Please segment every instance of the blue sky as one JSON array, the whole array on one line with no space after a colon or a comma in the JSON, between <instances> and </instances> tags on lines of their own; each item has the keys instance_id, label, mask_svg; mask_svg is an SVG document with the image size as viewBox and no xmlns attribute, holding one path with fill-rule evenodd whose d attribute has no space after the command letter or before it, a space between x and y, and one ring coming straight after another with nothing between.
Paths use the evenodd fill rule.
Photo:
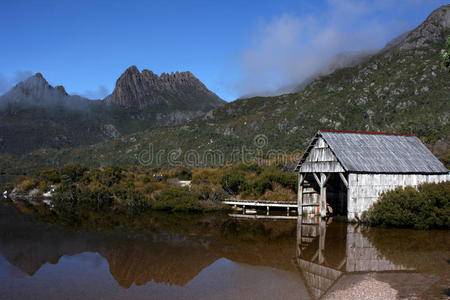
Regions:
<instances>
[{"instance_id":1,"label":"blue sky","mask_svg":"<svg viewBox=\"0 0 450 300\"><path fill-rule=\"evenodd\" d=\"M275 1L114 1L14 0L0 0L0 46L0 94L18 80L32 73L41 72L51 85L64 85L67 91L92 97L99 97L113 90L115 81L128 66L135 65L140 69L149 69L157 73L189 70L218 95L229 101L242 95L262 92L300 81L317 70L325 59L343 51L358 50L369 50L382 47L389 40L407 30L416 27L436 8L446 3L442 1L399 0L361 1L352 0L296 1L279 0Z\"/></svg>"}]
</instances>

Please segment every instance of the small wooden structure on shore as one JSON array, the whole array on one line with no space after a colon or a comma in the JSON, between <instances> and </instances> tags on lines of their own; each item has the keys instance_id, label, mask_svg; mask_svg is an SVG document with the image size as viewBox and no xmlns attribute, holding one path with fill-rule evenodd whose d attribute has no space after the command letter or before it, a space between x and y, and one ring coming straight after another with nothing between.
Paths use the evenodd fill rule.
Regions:
<instances>
[{"instance_id":1,"label":"small wooden structure on shore","mask_svg":"<svg viewBox=\"0 0 450 300\"><path fill-rule=\"evenodd\" d=\"M334 212L342 215L346 215L350 221L358 220L362 212L368 209L378 198L382 192L394 189L399 186L415 186L427 182L440 182L450 180L449 171L444 166L422 143L418 138L413 135L371 132L347 131L333 131L321 130L315 135L295 170L298 174L298 213L317 213L324 217L327 213L327 207L331 207Z\"/></svg>"},{"instance_id":2,"label":"small wooden structure on shore","mask_svg":"<svg viewBox=\"0 0 450 300\"><path fill-rule=\"evenodd\" d=\"M287 215L289 216L291 210L297 211L298 206L297 202L279 201L255 200L246 200L232 199L228 199L222 202L223 203L229 205L236 209L242 209L242 213L245 214L248 208L261 209L265 209L268 216L271 208L278 209L286 209Z\"/></svg>"}]
</instances>

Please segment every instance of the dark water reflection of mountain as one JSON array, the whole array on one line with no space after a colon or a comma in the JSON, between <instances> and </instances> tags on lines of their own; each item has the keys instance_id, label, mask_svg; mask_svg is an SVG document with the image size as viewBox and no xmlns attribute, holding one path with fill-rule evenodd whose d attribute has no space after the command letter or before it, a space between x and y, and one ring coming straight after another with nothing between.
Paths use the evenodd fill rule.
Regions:
<instances>
[{"instance_id":1,"label":"dark water reflection of mountain","mask_svg":"<svg viewBox=\"0 0 450 300\"><path fill-rule=\"evenodd\" d=\"M160 215L151 217L151 221L145 227L128 229L120 228L103 232L64 229L55 225L36 222L31 217L18 214L14 208L0 205L0 254L5 260L0 265L1 288L9 298L34 296L38 298L61 297L68 293L71 298L208 298L286 298L317 299L362 278L361 274L374 273L377 279L387 282L400 291L400 295L439 295L448 283L450 242L447 232L430 232L379 230L370 230L337 222L328 225L318 220L278 221L266 221L236 220L223 216L206 215L190 216ZM403 286L401 282L407 279L410 283ZM42 287L48 286L47 294Z\"/></svg>"}]
</instances>

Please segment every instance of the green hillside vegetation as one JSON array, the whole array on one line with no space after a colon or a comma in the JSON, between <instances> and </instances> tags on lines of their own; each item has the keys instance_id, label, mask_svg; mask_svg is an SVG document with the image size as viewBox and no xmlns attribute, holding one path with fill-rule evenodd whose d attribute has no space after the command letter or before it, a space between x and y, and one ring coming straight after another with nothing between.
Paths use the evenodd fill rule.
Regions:
<instances>
[{"instance_id":1,"label":"green hillside vegetation","mask_svg":"<svg viewBox=\"0 0 450 300\"><path fill-rule=\"evenodd\" d=\"M181 121L162 116L170 116L175 110L163 105L146 109L120 107L113 104L108 104L103 101L89 101L84 108L78 109L59 106L49 107L15 104L9 104L5 107L0 109L0 129L2 133L0 141L0 153L11 154L25 154L40 148L58 150L94 144L106 141L121 135L126 135L162 126L180 123ZM194 117L207 111L183 111L179 110L178 114L184 118Z\"/></svg>"},{"instance_id":2,"label":"green hillside vegetation","mask_svg":"<svg viewBox=\"0 0 450 300\"><path fill-rule=\"evenodd\" d=\"M441 65L443 69L447 69L450 73L450 35L448 35L446 40L445 47L443 53L441 54L442 60Z\"/></svg>"}]
</instances>

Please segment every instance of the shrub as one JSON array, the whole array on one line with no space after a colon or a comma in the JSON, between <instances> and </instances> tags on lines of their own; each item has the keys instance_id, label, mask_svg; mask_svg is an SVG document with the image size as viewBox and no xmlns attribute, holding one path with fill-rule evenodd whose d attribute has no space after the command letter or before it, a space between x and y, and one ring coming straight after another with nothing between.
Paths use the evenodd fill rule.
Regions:
<instances>
[{"instance_id":1,"label":"shrub","mask_svg":"<svg viewBox=\"0 0 450 300\"><path fill-rule=\"evenodd\" d=\"M53 197L54 202L56 207L64 209L76 207L78 203L78 191L75 184L72 181L70 177L66 175L62 175L60 181L61 179L61 184L55 189L55 193Z\"/></svg>"},{"instance_id":2,"label":"shrub","mask_svg":"<svg viewBox=\"0 0 450 300\"><path fill-rule=\"evenodd\" d=\"M284 187L279 184L275 183L273 186L273 190L269 190L263 195L263 199L271 201L296 201L297 197L296 193L290 189Z\"/></svg>"},{"instance_id":3,"label":"shrub","mask_svg":"<svg viewBox=\"0 0 450 300\"><path fill-rule=\"evenodd\" d=\"M219 169L205 168L206 169L200 168L202 169L196 169L192 171L192 184L220 184L222 173Z\"/></svg>"},{"instance_id":4,"label":"shrub","mask_svg":"<svg viewBox=\"0 0 450 300\"><path fill-rule=\"evenodd\" d=\"M363 213L362 217L363 221L373 226L394 227L414 228L419 229L446 228L450 228L450 181L440 183L427 183L420 185L415 189L412 187L400 188L383 193L378 201L367 211Z\"/></svg>"},{"instance_id":5,"label":"shrub","mask_svg":"<svg viewBox=\"0 0 450 300\"><path fill-rule=\"evenodd\" d=\"M11 192L14 188L14 184L10 183L9 183L2 185L0 189L0 192L3 193L3 191Z\"/></svg>"},{"instance_id":6,"label":"shrub","mask_svg":"<svg viewBox=\"0 0 450 300\"><path fill-rule=\"evenodd\" d=\"M226 170L221 178L220 182L224 190L229 193L233 195L238 195L242 190L242 188L241 188L245 181L244 173L231 169L227 170L227 172Z\"/></svg>"},{"instance_id":7,"label":"shrub","mask_svg":"<svg viewBox=\"0 0 450 300\"><path fill-rule=\"evenodd\" d=\"M191 191L185 188L177 187L168 187L160 192L158 195L156 195L152 203L152 208L156 210L182 211L199 211L203 210L198 200Z\"/></svg>"},{"instance_id":8,"label":"shrub","mask_svg":"<svg viewBox=\"0 0 450 300\"><path fill-rule=\"evenodd\" d=\"M37 179L33 178L25 178L17 187L17 191L19 192L26 193L35 188L37 188L40 182Z\"/></svg>"},{"instance_id":9,"label":"shrub","mask_svg":"<svg viewBox=\"0 0 450 300\"><path fill-rule=\"evenodd\" d=\"M78 165L67 165L58 170L61 176L68 176L72 182L75 182L81 179L86 171L88 171L88 169L77 164Z\"/></svg>"},{"instance_id":10,"label":"shrub","mask_svg":"<svg viewBox=\"0 0 450 300\"><path fill-rule=\"evenodd\" d=\"M209 185L201 184L199 185L193 185L191 186L191 190L195 193L200 201L210 201L214 203L217 203L226 199L226 194L224 190L218 185L214 185L210 184Z\"/></svg>"},{"instance_id":11,"label":"shrub","mask_svg":"<svg viewBox=\"0 0 450 300\"><path fill-rule=\"evenodd\" d=\"M169 178L177 178L180 180L190 180L192 177L192 172L187 168L183 167L179 167L177 168L171 169L160 172L165 176Z\"/></svg>"},{"instance_id":12,"label":"shrub","mask_svg":"<svg viewBox=\"0 0 450 300\"><path fill-rule=\"evenodd\" d=\"M46 181L53 183L59 183L60 181L60 173L58 169L51 169L47 170L43 170L39 172L39 177Z\"/></svg>"},{"instance_id":13,"label":"shrub","mask_svg":"<svg viewBox=\"0 0 450 300\"><path fill-rule=\"evenodd\" d=\"M245 163L238 164L233 167L234 170L242 171L243 172L248 173L252 172L258 174L262 172L263 170L263 169L259 164L252 162L254 163L249 163L245 164Z\"/></svg>"},{"instance_id":14,"label":"shrub","mask_svg":"<svg viewBox=\"0 0 450 300\"><path fill-rule=\"evenodd\" d=\"M104 167L100 169L92 169L87 176L89 181L94 181L99 182L108 187L110 187L115 184L119 183L122 177L121 174L121 169L117 168L109 167Z\"/></svg>"},{"instance_id":15,"label":"shrub","mask_svg":"<svg viewBox=\"0 0 450 300\"><path fill-rule=\"evenodd\" d=\"M251 178L247 178L246 182L241 186L240 190L243 197L262 198L269 200L265 197L270 195L271 199L279 199L283 198L282 194L287 195L296 193L297 187L297 179L295 175L280 170L275 167L271 167L265 169L258 175ZM278 190L277 193L267 193L270 192L275 192L276 188ZM285 200L291 199L290 195ZM284 190L282 193L278 193L283 189ZM275 194L279 194L276 197Z\"/></svg>"}]
</instances>

